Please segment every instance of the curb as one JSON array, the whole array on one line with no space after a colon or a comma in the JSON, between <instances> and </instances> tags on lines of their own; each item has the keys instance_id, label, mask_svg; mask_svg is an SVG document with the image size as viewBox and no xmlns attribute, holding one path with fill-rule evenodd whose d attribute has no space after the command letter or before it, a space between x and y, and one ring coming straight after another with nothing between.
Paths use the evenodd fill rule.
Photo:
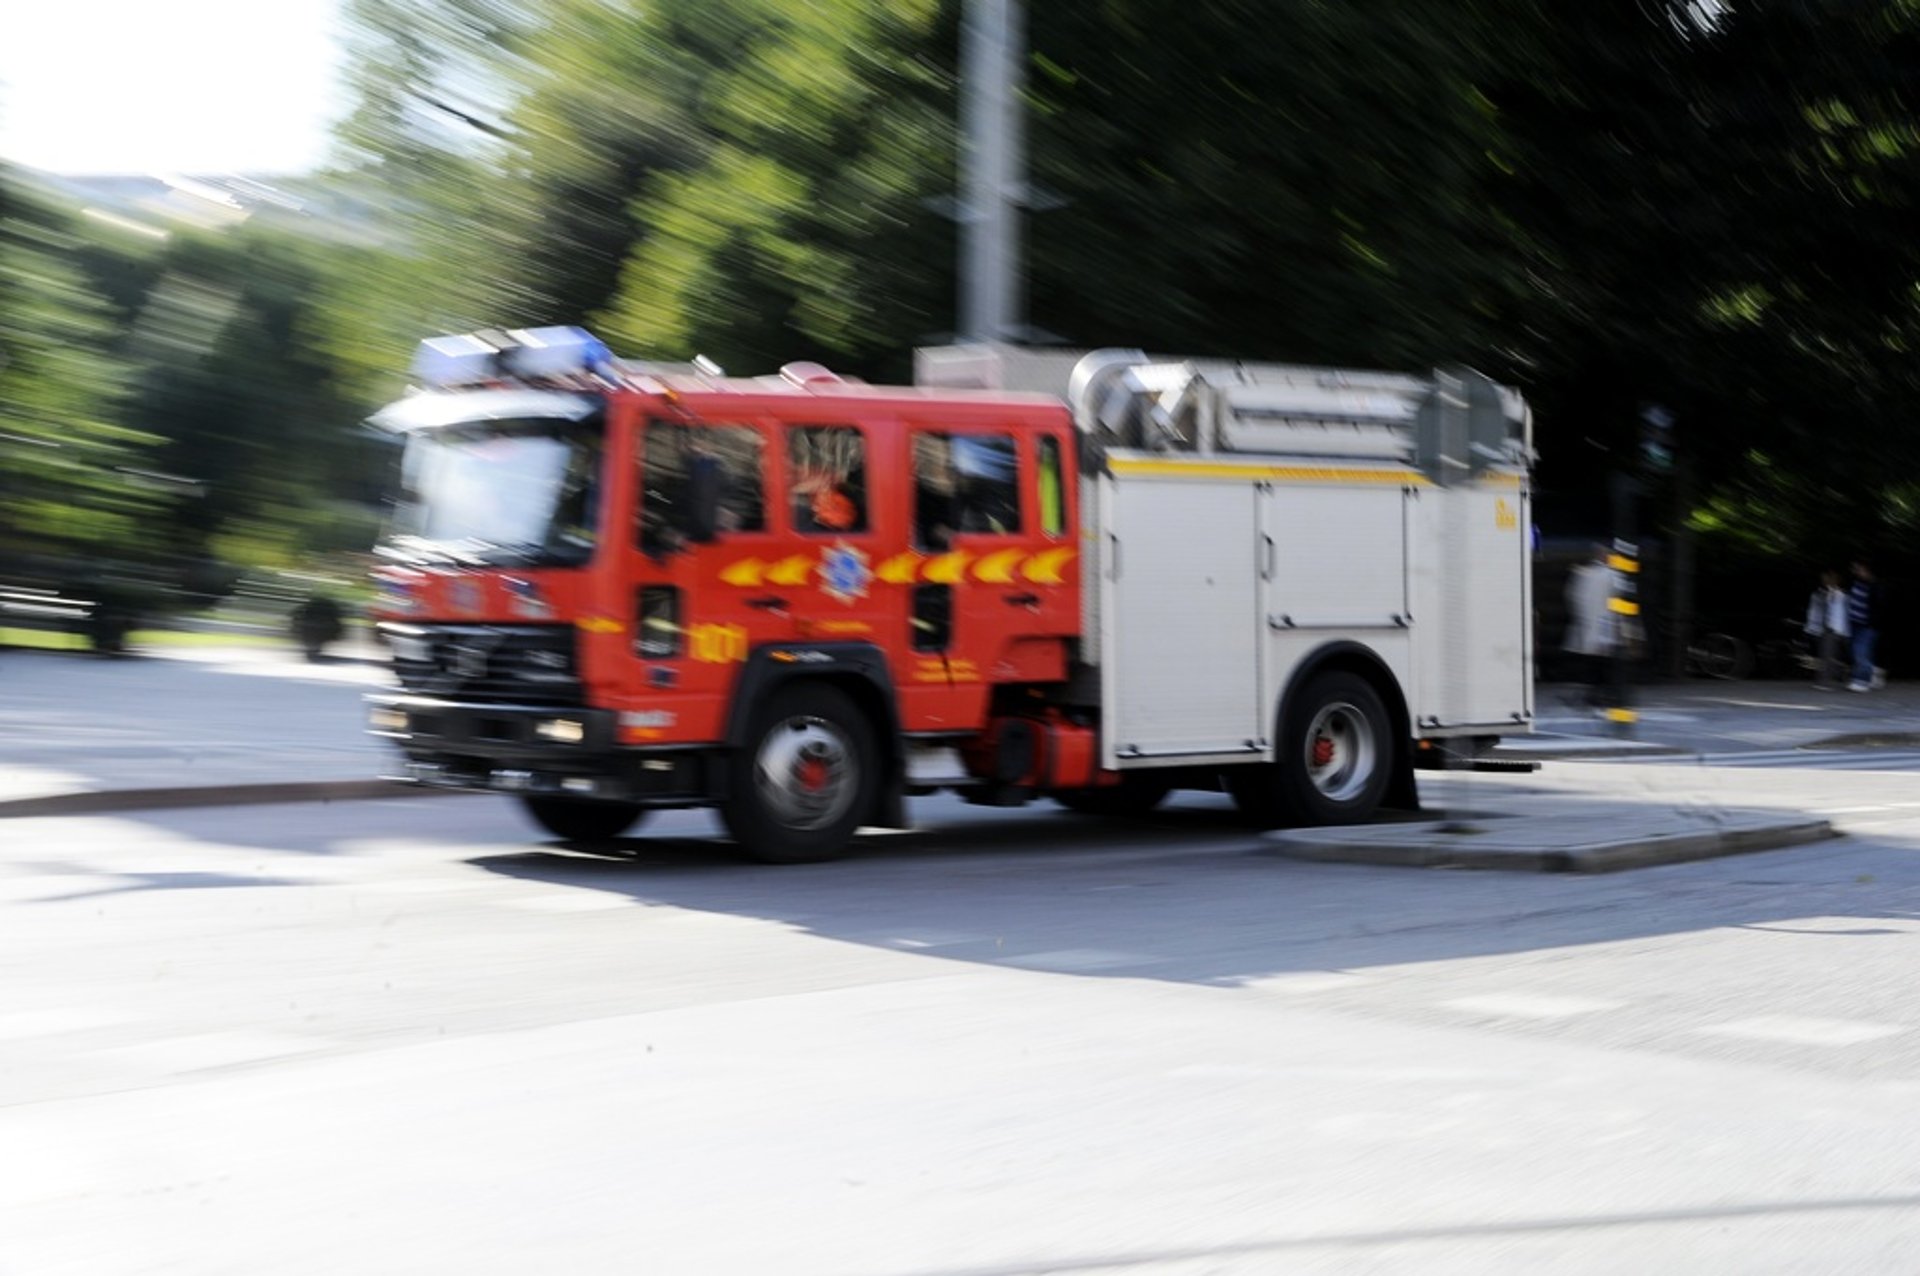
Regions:
<instances>
[{"instance_id":1,"label":"curb","mask_svg":"<svg viewBox=\"0 0 1920 1276\"><path fill-rule=\"evenodd\" d=\"M1495 747L1488 756L1501 761L1620 760L1654 757L1683 756L1697 751L1678 746L1636 741L1613 744L1605 743L1581 744L1569 740L1565 745L1549 741L1540 746L1527 745L1515 747L1504 744Z\"/></svg>"},{"instance_id":2,"label":"curb","mask_svg":"<svg viewBox=\"0 0 1920 1276\"><path fill-rule=\"evenodd\" d=\"M462 790L441 789L394 780L370 779L360 780L264 783L164 788L106 790L0 801L0 819L118 813L132 811L361 800L456 794Z\"/></svg>"},{"instance_id":3,"label":"curb","mask_svg":"<svg viewBox=\"0 0 1920 1276\"><path fill-rule=\"evenodd\" d=\"M1594 874L1660 866L1809 844L1842 836L1827 819L1800 816L1736 828L1681 829L1625 840L1572 846L1475 844L1469 835L1441 832L1437 827L1405 831L1407 836L1342 837L1329 831L1291 832L1270 836L1268 853L1311 862L1360 864L1388 867Z\"/></svg>"},{"instance_id":4,"label":"curb","mask_svg":"<svg viewBox=\"0 0 1920 1276\"><path fill-rule=\"evenodd\" d=\"M1804 751L1864 748L1901 748L1920 747L1920 731L1890 731L1840 734L1821 738L1792 747Z\"/></svg>"}]
</instances>

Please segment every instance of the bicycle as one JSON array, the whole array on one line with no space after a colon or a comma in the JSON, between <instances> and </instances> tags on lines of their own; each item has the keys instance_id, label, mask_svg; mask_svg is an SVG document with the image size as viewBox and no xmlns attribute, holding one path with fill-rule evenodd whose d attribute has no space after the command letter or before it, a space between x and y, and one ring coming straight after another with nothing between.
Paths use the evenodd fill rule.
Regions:
<instances>
[{"instance_id":1,"label":"bicycle","mask_svg":"<svg viewBox=\"0 0 1920 1276\"><path fill-rule=\"evenodd\" d=\"M1685 671L1691 675L1720 680L1740 680L1749 676L1753 670L1754 651L1746 642L1727 633L1708 633L1689 644L1686 650Z\"/></svg>"},{"instance_id":2,"label":"bicycle","mask_svg":"<svg viewBox=\"0 0 1920 1276\"><path fill-rule=\"evenodd\" d=\"M1807 636L1801 623L1787 617L1780 622L1785 635L1763 642L1757 651L1758 665L1764 677L1790 678L1819 672L1820 660L1812 642Z\"/></svg>"}]
</instances>

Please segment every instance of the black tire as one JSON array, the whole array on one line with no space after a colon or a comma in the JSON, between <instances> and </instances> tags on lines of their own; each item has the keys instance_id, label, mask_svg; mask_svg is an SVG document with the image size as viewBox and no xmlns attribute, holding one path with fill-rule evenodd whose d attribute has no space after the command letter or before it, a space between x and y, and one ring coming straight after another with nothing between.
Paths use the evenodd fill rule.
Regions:
<instances>
[{"instance_id":1,"label":"black tire","mask_svg":"<svg viewBox=\"0 0 1920 1276\"><path fill-rule=\"evenodd\" d=\"M1390 785L1397 751L1386 708L1373 684L1359 674L1333 670L1313 677L1283 708L1275 762L1227 769L1222 778L1241 812L1258 827L1352 824L1368 819L1378 810Z\"/></svg>"},{"instance_id":2,"label":"black tire","mask_svg":"<svg viewBox=\"0 0 1920 1276\"><path fill-rule=\"evenodd\" d=\"M1718 680L1743 680L1751 674L1753 666L1753 653L1750 647L1739 639L1725 633L1711 633L1701 638L1690 652L1702 676Z\"/></svg>"},{"instance_id":3,"label":"black tire","mask_svg":"<svg viewBox=\"0 0 1920 1276\"><path fill-rule=\"evenodd\" d=\"M1167 778L1136 772L1126 774L1118 785L1058 791L1050 795L1063 807L1077 814L1101 817L1127 818L1145 815L1160 805L1171 792L1172 784Z\"/></svg>"},{"instance_id":4,"label":"black tire","mask_svg":"<svg viewBox=\"0 0 1920 1276\"><path fill-rule=\"evenodd\" d=\"M881 783L872 726L847 695L828 684L795 684L776 693L755 715L746 746L736 754L729 768L728 796L719 813L730 834L748 856L762 863L791 864L828 860L842 853L856 829L871 817Z\"/></svg>"},{"instance_id":5,"label":"black tire","mask_svg":"<svg viewBox=\"0 0 1920 1276\"><path fill-rule=\"evenodd\" d=\"M568 797L527 795L522 797L523 806L534 822L553 835L567 841L592 842L608 840L619 836L635 826L648 812L637 803Z\"/></svg>"}]
</instances>

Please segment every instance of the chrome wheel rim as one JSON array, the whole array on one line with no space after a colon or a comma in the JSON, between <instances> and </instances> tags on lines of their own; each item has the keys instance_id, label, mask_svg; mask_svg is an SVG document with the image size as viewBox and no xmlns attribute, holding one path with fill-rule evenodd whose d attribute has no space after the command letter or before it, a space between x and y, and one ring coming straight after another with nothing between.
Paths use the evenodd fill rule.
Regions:
<instances>
[{"instance_id":1,"label":"chrome wheel rim","mask_svg":"<svg viewBox=\"0 0 1920 1276\"><path fill-rule=\"evenodd\" d=\"M1362 794L1372 779L1377 765L1378 749L1370 721L1358 707L1350 703L1338 702L1324 707L1315 715L1305 735L1305 754L1309 779L1323 797L1339 802L1350 801Z\"/></svg>"},{"instance_id":2,"label":"chrome wheel rim","mask_svg":"<svg viewBox=\"0 0 1920 1276\"><path fill-rule=\"evenodd\" d=\"M816 716L791 717L770 730L763 739L755 760L755 780L760 797L771 814L785 827L810 831L828 827L844 816L852 805L858 782L858 765L850 739L834 724Z\"/></svg>"}]
</instances>

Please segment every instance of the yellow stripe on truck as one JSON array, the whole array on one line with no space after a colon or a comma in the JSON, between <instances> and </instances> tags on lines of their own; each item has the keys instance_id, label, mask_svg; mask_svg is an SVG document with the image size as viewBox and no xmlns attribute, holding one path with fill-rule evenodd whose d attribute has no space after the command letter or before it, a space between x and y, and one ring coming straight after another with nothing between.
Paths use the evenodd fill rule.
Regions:
<instances>
[{"instance_id":1,"label":"yellow stripe on truck","mask_svg":"<svg viewBox=\"0 0 1920 1276\"><path fill-rule=\"evenodd\" d=\"M1134 475L1152 477L1226 478L1408 485L1428 485L1428 480L1416 472L1327 466L1283 466L1212 461L1200 462L1110 458L1107 466L1115 475Z\"/></svg>"}]
</instances>

